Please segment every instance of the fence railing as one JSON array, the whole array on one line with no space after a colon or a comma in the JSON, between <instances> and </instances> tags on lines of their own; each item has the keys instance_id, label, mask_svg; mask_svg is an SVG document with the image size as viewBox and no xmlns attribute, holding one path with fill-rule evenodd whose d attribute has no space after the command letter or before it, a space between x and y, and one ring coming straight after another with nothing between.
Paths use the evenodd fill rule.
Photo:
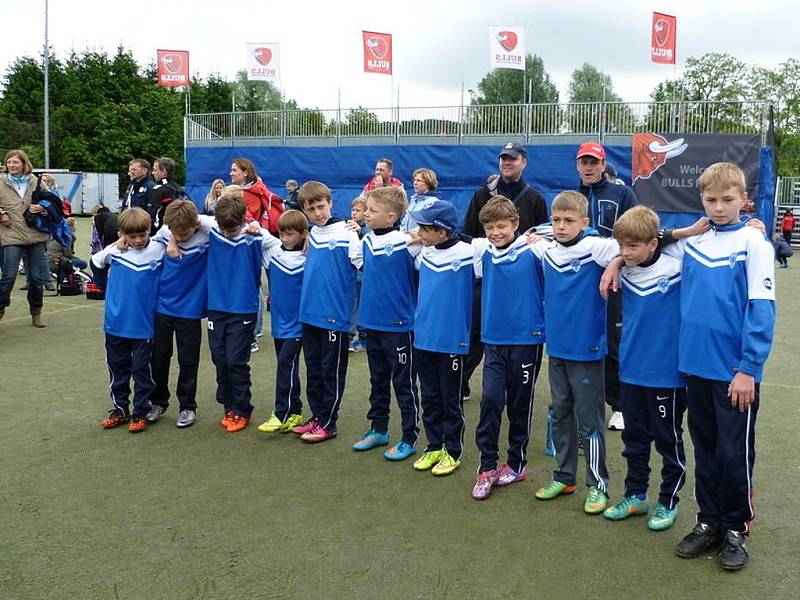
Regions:
<instances>
[{"instance_id":1,"label":"fence railing","mask_svg":"<svg viewBox=\"0 0 800 600\"><path fill-rule=\"evenodd\" d=\"M780 177L777 179L776 194L776 205L781 206L794 205L800 207L800 177Z\"/></svg>"},{"instance_id":2,"label":"fence railing","mask_svg":"<svg viewBox=\"0 0 800 600\"><path fill-rule=\"evenodd\" d=\"M598 136L601 140L605 135L627 135L639 132L690 133L765 134L768 128L768 104L761 102L650 102L632 103L593 102L561 104L475 105L463 106L280 110L203 114L191 114L186 117L186 142L235 140L241 138L270 138L283 145L293 138L333 138L337 144L348 138L365 137L386 138L386 143L399 143L402 138L414 137L455 138L460 144L464 137L513 136L527 140L535 136L564 135Z\"/></svg>"}]
</instances>

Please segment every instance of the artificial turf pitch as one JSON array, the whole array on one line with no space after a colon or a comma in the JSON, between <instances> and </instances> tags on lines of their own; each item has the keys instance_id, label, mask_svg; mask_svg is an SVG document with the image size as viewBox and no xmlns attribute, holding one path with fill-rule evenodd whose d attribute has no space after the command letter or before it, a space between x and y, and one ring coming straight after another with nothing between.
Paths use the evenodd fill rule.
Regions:
<instances>
[{"instance_id":1,"label":"artificial turf pitch","mask_svg":"<svg viewBox=\"0 0 800 600\"><path fill-rule=\"evenodd\" d=\"M317 445L304 444L292 434L260 434L255 427L272 411L274 355L268 330L251 362L255 411L251 425L239 434L227 434L218 426L221 410L214 400L214 373L206 345L203 350L198 389L199 419L193 427L181 431L174 426L175 403L161 421L140 434L100 429L99 422L110 408L102 329L102 302L45 295L44 330L32 328L20 277L0 330L0 593L1 599L298 598L338 599L597 598L794 598L800 579L797 564L800 530L795 503L800 461L791 436L800 429L797 374L800 268L777 269L778 320L775 344L765 373L757 434L755 482L756 519L748 545L752 561L741 573L723 573L712 553L693 561L675 557L674 546L694 525L691 443L685 431L690 470L674 528L652 533L641 516L616 523L582 513L583 491L545 503L533 498L534 489L548 480L554 461L543 455L543 424L549 396L545 362L537 385L527 481L494 491L485 503L469 498L478 459L473 437L479 409L480 371L472 380L473 397L465 405L467 425L464 462L452 476L441 478L412 470L410 461L390 464L379 449L357 454L350 447L367 425L368 372L364 353L351 356L337 439ZM619 433L607 432L612 501L620 498L625 475ZM86 255L87 222L80 221L79 255ZM394 442L399 434L395 404L391 426ZM654 451L654 480L660 466Z\"/></svg>"}]
</instances>

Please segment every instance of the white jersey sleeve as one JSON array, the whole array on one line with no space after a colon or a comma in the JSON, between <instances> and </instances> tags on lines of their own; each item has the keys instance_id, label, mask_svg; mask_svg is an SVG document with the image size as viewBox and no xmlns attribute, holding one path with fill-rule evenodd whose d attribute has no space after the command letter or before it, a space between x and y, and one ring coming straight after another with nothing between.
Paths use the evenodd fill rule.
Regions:
<instances>
[{"instance_id":1,"label":"white jersey sleeve","mask_svg":"<svg viewBox=\"0 0 800 600\"><path fill-rule=\"evenodd\" d=\"M594 244L592 248L592 254L593 258L600 266L605 267L615 258L620 255L619 244L614 238L594 238Z\"/></svg>"},{"instance_id":2,"label":"white jersey sleeve","mask_svg":"<svg viewBox=\"0 0 800 600\"><path fill-rule=\"evenodd\" d=\"M749 236L747 250L746 265L749 300L775 300L774 255L773 245L764 239L760 231L754 230Z\"/></svg>"}]
</instances>

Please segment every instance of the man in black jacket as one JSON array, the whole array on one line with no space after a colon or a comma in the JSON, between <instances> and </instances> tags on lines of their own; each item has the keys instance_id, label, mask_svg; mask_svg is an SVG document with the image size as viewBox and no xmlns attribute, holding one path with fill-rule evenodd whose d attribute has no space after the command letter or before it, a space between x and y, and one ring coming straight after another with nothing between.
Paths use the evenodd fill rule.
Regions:
<instances>
[{"instance_id":1,"label":"man in black jacket","mask_svg":"<svg viewBox=\"0 0 800 600\"><path fill-rule=\"evenodd\" d=\"M173 180L176 164L172 158L162 157L154 161L152 172L156 183L149 193L147 210L152 220L152 235L163 225L163 215L169 203L176 199L186 199L187 197L183 188Z\"/></svg>"},{"instance_id":2,"label":"man in black jacket","mask_svg":"<svg viewBox=\"0 0 800 600\"><path fill-rule=\"evenodd\" d=\"M590 226L597 230L601 237L610 237L616 220L628 209L638 204L638 200L630 187L609 182L605 175L607 166L604 146L596 142L586 142L580 146L576 156L576 167L581 180L579 190L589 200L589 210ZM607 337L608 353L605 359L605 389L606 401L613 411L608 423L608 429L624 430L624 420L620 404L619 364L618 357L622 328L621 291L609 290L607 306Z\"/></svg>"},{"instance_id":3,"label":"man in black jacket","mask_svg":"<svg viewBox=\"0 0 800 600\"><path fill-rule=\"evenodd\" d=\"M499 152L499 164L500 174L492 176L473 194L465 218L463 233L473 237L485 237L485 233L478 217L480 211L493 196L501 195L513 201L519 212L519 232L523 232L532 227L549 221L546 201L541 193L525 182L522 174L527 165L526 146L514 143L507 143ZM483 358L483 344L481 340L481 283L479 279L475 284L470 345L470 352L464 363L464 376L462 390L462 395L466 400L470 395L469 380Z\"/></svg>"},{"instance_id":4,"label":"man in black jacket","mask_svg":"<svg viewBox=\"0 0 800 600\"><path fill-rule=\"evenodd\" d=\"M150 163L146 159L136 158L129 163L128 173L130 180L130 187L123 206L127 209L137 207L147 210L148 200L148 196L155 183L150 175L151 167Z\"/></svg>"}]
</instances>

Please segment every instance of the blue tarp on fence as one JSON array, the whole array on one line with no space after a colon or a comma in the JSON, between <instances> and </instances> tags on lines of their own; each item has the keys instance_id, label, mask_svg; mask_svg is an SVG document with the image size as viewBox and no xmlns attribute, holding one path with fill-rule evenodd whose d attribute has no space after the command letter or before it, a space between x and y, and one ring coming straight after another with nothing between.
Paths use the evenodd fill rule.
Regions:
<instances>
[{"instance_id":1,"label":"blue tarp on fence","mask_svg":"<svg viewBox=\"0 0 800 600\"><path fill-rule=\"evenodd\" d=\"M474 191L493 173L498 172L498 146L419 145L399 146L299 147L212 147L187 149L187 191L198 205L202 203L214 179L221 178L228 181L231 162L234 158L245 157L253 161L259 174L269 188L279 195L284 195L283 185L287 179L323 181L333 190L334 212L337 216L349 216L350 204L373 174L376 159L389 157L394 162L394 175L403 181L408 192L412 194L411 175L416 168L429 167L437 173L443 198L454 203L463 215ZM576 145L533 145L528 147L528 165L524 173L525 179L545 196L549 204L557 193L566 189L575 189L579 182L575 166ZM771 214L774 182L770 148L762 150L761 181L759 196L759 217L767 205ZM615 165L622 179L630 183L631 148L626 146L606 146L608 160ZM682 226L695 221L698 215L685 213L665 213L662 217L663 225L670 227ZM765 218L764 223L773 222Z\"/></svg>"}]
</instances>

